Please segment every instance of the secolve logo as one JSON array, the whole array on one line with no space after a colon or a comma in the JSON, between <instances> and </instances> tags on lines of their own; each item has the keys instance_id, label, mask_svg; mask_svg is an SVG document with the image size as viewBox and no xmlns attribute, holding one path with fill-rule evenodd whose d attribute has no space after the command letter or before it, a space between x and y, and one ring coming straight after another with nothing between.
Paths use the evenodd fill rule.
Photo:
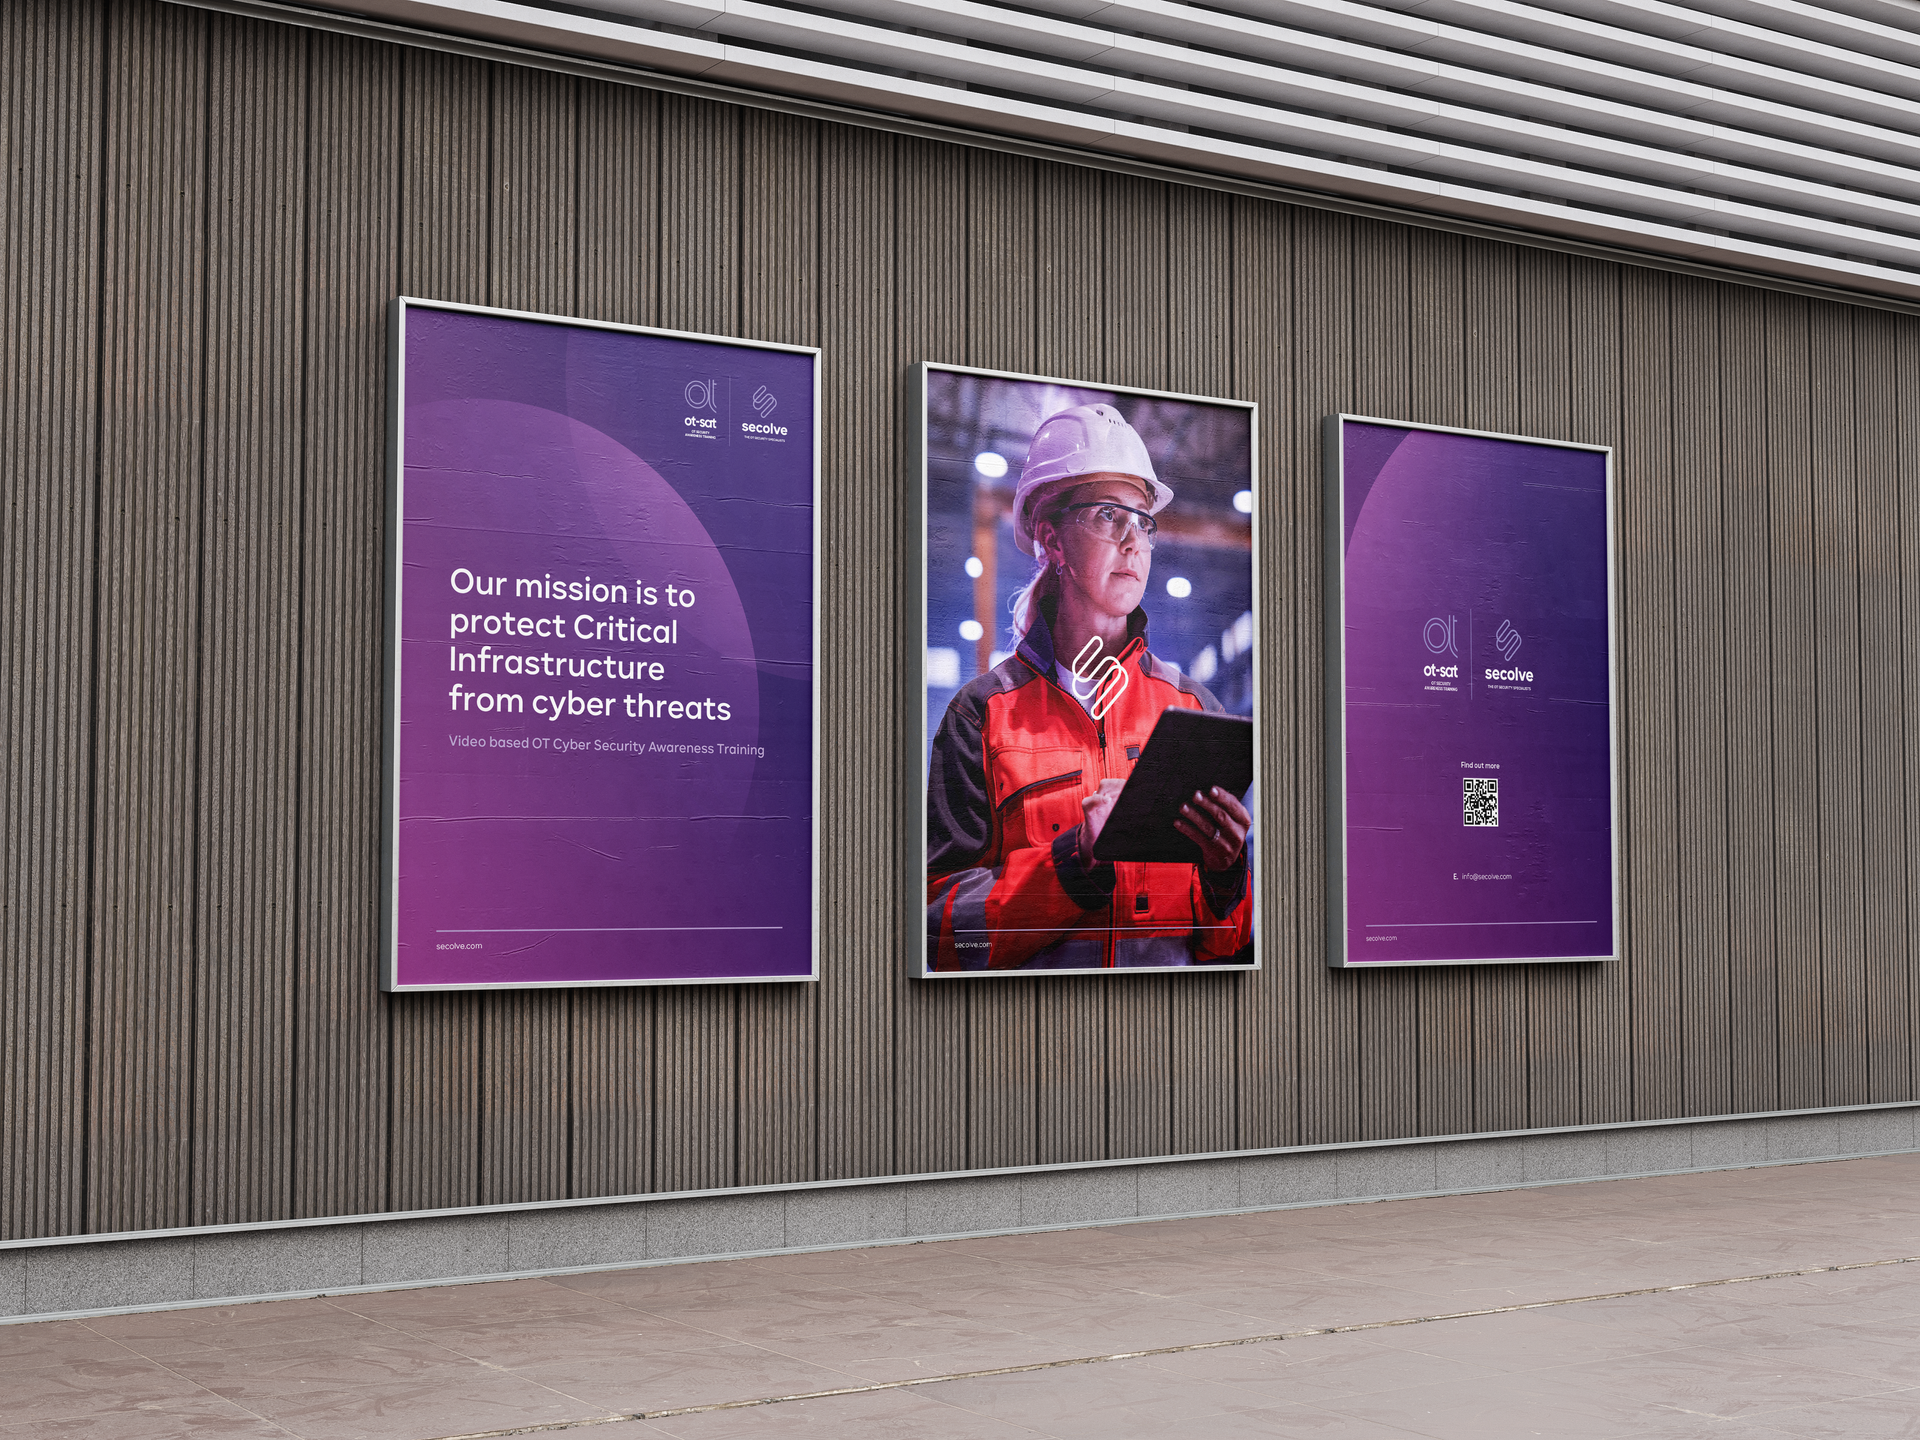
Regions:
<instances>
[{"instance_id":1,"label":"secolve logo","mask_svg":"<svg viewBox=\"0 0 1920 1440\"><path fill-rule=\"evenodd\" d=\"M778 441L783 440L789 434L786 426L767 423L778 406L777 397L762 384L754 392L750 404L760 418L759 424L748 420L740 424L740 432L745 438Z\"/></svg>"}]
</instances>

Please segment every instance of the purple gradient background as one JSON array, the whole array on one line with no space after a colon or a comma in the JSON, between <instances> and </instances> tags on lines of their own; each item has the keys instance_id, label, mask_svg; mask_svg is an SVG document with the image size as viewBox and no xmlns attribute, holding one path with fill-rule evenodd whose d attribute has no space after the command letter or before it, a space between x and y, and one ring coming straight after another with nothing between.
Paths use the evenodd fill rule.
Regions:
<instances>
[{"instance_id":1,"label":"purple gradient background","mask_svg":"<svg viewBox=\"0 0 1920 1440\"><path fill-rule=\"evenodd\" d=\"M1344 432L1345 606L1347 766L1346 915L1349 964L1594 957L1613 953L1605 455L1547 445L1346 422ZM1498 776L1499 828L1467 828L1462 819L1463 777ZM1422 635L1429 618L1456 616L1459 657L1430 654ZM1482 677L1487 668L1532 670L1532 689L1491 689ZM1460 665L1457 695L1435 692L1423 669L1429 664ZM1510 620L1524 640L1510 667L1492 643L1501 621ZM1513 875L1506 881L1455 879L1468 873ZM1498 763L1499 770L1463 770L1462 761Z\"/></svg>"},{"instance_id":2,"label":"purple gradient background","mask_svg":"<svg viewBox=\"0 0 1920 1440\"><path fill-rule=\"evenodd\" d=\"M414 307L407 310L397 862L398 984L439 986L808 977L812 972L813 363L806 355ZM448 635L452 611L602 617L681 622L677 646ZM452 644L463 650L661 662L662 683L450 673ZM726 701L729 722L583 716L551 721L532 712L534 695L583 695ZM685 585L698 595L693 609L512 599L512 577ZM637 755L453 747L450 735L764 746L766 757ZM452 713L447 693L456 678L465 688L522 694L523 714ZM775 394L786 443L744 440L738 429L759 386ZM717 439L685 437L686 385L714 380ZM456 567L511 578L501 599L456 595L447 579ZM480 950L437 950L444 942L480 943Z\"/></svg>"}]
</instances>

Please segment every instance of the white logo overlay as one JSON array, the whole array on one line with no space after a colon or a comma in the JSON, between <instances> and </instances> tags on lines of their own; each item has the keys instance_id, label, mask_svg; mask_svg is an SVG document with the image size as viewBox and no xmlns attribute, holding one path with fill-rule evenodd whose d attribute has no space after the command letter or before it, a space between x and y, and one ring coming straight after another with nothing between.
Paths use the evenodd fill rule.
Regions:
<instances>
[{"instance_id":1,"label":"white logo overlay","mask_svg":"<svg viewBox=\"0 0 1920 1440\"><path fill-rule=\"evenodd\" d=\"M683 393L687 408L696 411L704 410L711 412L715 410L714 397L716 382L710 379L695 379L687 383Z\"/></svg>"},{"instance_id":2,"label":"white logo overlay","mask_svg":"<svg viewBox=\"0 0 1920 1440\"><path fill-rule=\"evenodd\" d=\"M1495 644L1503 660L1510 664L1523 645L1522 636L1509 620L1503 619L1495 637Z\"/></svg>"},{"instance_id":3,"label":"white logo overlay","mask_svg":"<svg viewBox=\"0 0 1920 1440\"><path fill-rule=\"evenodd\" d=\"M1423 631L1423 639L1427 649L1433 654L1458 656L1457 631L1457 617L1450 615L1444 617L1436 616L1427 621Z\"/></svg>"},{"instance_id":4,"label":"white logo overlay","mask_svg":"<svg viewBox=\"0 0 1920 1440\"><path fill-rule=\"evenodd\" d=\"M763 421L769 418L777 407L777 399L764 385L757 388L751 400L752 407L759 415Z\"/></svg>"},{"instance_id":5,"label":"white logo overlay","mask_svg":"<svg viewBox=\"0 0 1920 1440\"><path fill-rule=\"evenodd\" d=\"M1130 678L1125 669L1113 655L1097 656L1101 646L1099 636L1091 637L1071 665L1072 689L1075 697L1084 703L1091 697L1090 713L1096 721L1103 719L1127 688Z\"/></svg>"}]
</instances>

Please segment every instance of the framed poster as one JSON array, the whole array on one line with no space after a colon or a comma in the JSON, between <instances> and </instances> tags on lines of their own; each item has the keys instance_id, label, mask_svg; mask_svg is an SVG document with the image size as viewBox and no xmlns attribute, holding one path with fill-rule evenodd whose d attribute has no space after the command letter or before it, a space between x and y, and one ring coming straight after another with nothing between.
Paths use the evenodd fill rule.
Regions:
<instances>
[{"instance_id":1,"label":"framed poster","mask_svg":"<svg viewBox=\"0 0 1920 1440\"><path fill-rule=\"evenodd\" d=\"M1338 415L1326 420L1329 963L1337 967L1616 959L1619 903L1615 574L1611 450L1601 447Z\"/></svg>"},{"instance_id":2,"label":"framed poster","mask_svg":"<svg viewBox=\"0 0 1920 1440\"><path fill-rule=\"evenodd\" d=\"M1258 701L1256 412L1253 404L925 363L919 367L922 574L919 684L925 783L915 875L924 888L924 928L916 975L923 979L1256 967L1257 897L1251 874L1258 757L1252 720Z\"/></svg>"},{"instance_id":3,"label":"framed poster","mask_svg":"<svg viewBox=\"0 0 1920 1440\"><path fill-rule=\"evenodd\" d=\"M392 305L385 834L385 989L402 991L801 980L816 978L817 351L400 298Z\"/></svg>"}]
</instances>

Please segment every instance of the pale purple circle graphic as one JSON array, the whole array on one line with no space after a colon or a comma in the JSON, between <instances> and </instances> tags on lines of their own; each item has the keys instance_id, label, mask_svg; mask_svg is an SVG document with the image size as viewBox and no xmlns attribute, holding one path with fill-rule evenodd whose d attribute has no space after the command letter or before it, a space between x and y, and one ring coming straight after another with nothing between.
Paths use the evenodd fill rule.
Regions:
<instances>
[{"instance_id":1,"label":"pale purple circle graphic","mask_svg":"<svg viewBox=\"0 0 1920 1440\"><path fill-rule=\"evenodd\" d=\"M729 567L698 518L660 472L598 430L550 410L499 399L456 399L408 409L402 651L405 672L398 858L406 904L400 931L403 984L442 984L585 980L702 972L695 948L722 974L754 973L740 937L696 938L728 920L726 862L755 775L753 759L653 747L753 745L759 740L759 687L753 640ZM460 611L551 622L565 640L452 633ZM672 644L578 639L579 619L677 626ZM624 588L626 603L555 600L524 593L528 582L585 580ZM564 667L590 659L662 665L663 680L574 678ZM449 697L451 682L490 694L519 694L523 708L482 714ZM456 668L485 645L484 663L561 664L560 675L473 674ZM535 714L535 696L569 706L568 697L618 700L609 716ZM628 711L627 699L701 704L699 720ZM501 594L454 593L454 571L465 570ZM483 934L477 949L445 949L453 932ZM483 739L485 748L453 743L455 734ZM669 587L693 604L667 604Z\"/></svg>"}]
</instances>

